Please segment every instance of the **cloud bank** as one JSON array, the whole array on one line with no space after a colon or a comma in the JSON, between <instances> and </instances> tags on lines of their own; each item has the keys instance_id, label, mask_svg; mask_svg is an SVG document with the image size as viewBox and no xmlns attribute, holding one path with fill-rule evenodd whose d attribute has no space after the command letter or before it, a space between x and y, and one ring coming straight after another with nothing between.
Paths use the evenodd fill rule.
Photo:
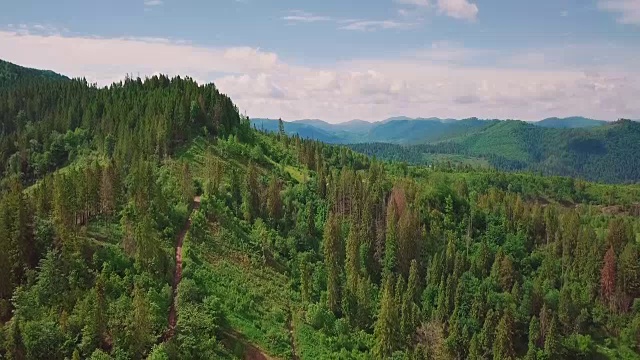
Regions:
<instances>
[{"instance_id":1,"label":"cloud bank","mask_svg":"<svg viewBox=\"0 0 640 360\"><path fill-rule=\"evenodd\" d=\"M611 12L617 13L621 16L618 17L618 22L624 24L640 25L640 0L599 0L598 5L600 9Z\"/></svg>"},{"instance_id":2,"label":"cloud bank","mask_svg":"<svg viewBox=\"0 0 640 360\"><path fill-rule=\"evenodd\" d=\"M638 51L620 48L573 47L508 54L488 49L466 49L460 44L439 41L430 47L389 59L358 59L314 67L302 66L288 62L272 52L249 47L209 48L163 38L107 38L74 36L61 34L38 34L27 31L0 30L0 58L26 66L49 69L74 77L86 77L89 81L104 85L120 80L127 74L144 76L159 73L190 76L201 82L212 81L224 92L230 95L241 110L251 117L319 118L335 122L358 118L376 120L396 115L454 117L513 118L531 120L552 116L582 115L611 120L621 117L640 118L640 76L637 66L640 57ZM591 63L579 64L585 53L595 53L599 51L612 55ZM469 60L484 56L488 65L479 67Z\"/></svg>"}]
</instances>

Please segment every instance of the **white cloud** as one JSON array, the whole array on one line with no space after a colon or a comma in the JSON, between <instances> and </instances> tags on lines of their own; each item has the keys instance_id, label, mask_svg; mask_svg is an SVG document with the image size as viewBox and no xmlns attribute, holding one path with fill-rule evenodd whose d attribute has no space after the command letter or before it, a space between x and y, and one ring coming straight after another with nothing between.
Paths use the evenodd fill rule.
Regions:
<instances>
[{"instance_id":1,"label":"white cloud","mask_svg":"<svg viewBox=\"0 0 640 360\"><path fill-rule=\"evenodd\" d=\"M606 46L564 47L562 56L557 49L543 49L536 60L537 51L522 51L520 64L513 60L518 55L482 49L465 49L460 43L438 42L420 52L402 55L389 59L359 59L316 67L301 66L283 61L274 53L248 47L210 48L159 38L105 38L31 34L21 35L15 30L0 32L0 58L26 66L53 70L74 77L85 76L89 81L105 85L123 78L125 74L151 75L159 72L171 75L189 75L198 80L215 82L218 87L230 96L242 111L253 117L316 118L337 121L359 118L375 120L395 115L452 117L515 118L530 120L553 116L583 115L603 119L615 119L621 117L640 118L640 72L637 66L640 50ZM611 55L586 64L578 63L586 54L606 53ZM469 60L483 55L485 66L470 65Z\"/></svg>"},{"instance_id":2,"label":"white cloud","mask_svg":"<svg viewBox=\"0 0 640 360\"><path fill-rule=\"evenodd\" d=\"M280 65L276 54L247 47L219 48L208 48L195 46L185 42L178 42L160 38L106 38L54 35L46 36L18 31L0 31L0 57L22 65L50 69L75 77L85 77L103 85L121 78L128 73L150 74L157 72L186 75L207 79L209 73L254 73L274 70Z\"/></svg>"},{"instance_id":3,"label":"white cloud","mask_svg":"<svg viewBox=\"0 0 640 360\"><path fill-rule=\"evenodd\" d=\"M430 48L417 51L415 54L418 58L429 60L435 62L440 62L452 64L461 64L472 60L476 60L481 57L493 54L494 50L476 49L467 48L460 44L455 42L445 41L437 41L432 43Z\"/></svg>"},{"instance_id":4,"label":"white cloud","mask_svg":"<svg viewBox=\"0 0 640 360\"><path fill-rule=\"evenodd\" d=\"M624 24L629 24L640 25L640 0L599 0L598 5L600 9L611 12L620 13L620 17L618 18L618 22Z\"/></svg>"},{"instance_id":5,"label":"white cloud","mask_svg":"<svg viewBox=\"0 0 640 360\"><path fill-rule=\"evenodd\" d=\"M323 21L329 21L333 19L331 17L315 15L301 10L293 10L288 13L290 14L281 18L291 22L302 22L309 23Z\"/></svg>"},{"instance_id":6,"label":"white cloud","mask_svg":"<svg viewBox=\"0 0 640 360\"><path fill-rule=\"evenodd\" d=\"M379 20L359 19L345 19L335 18L313 14L302 10L291 10L288 15L280 18L292 24L295 23L304 23L325 22L330 21L339 24L339 29L357 31L369 31L393 29L408 29L418 25L418 21L408 21L408 19L402 19L398 20L392 19ZM406 17L410 15L409 12L403 12L401 8L398 14L402 17Z\"/></svg>"},{"instance_id":7,"label":"white cloud","mask_svg":"<svg viewBox=\"0 0 640 360\"><path fill-rule=\"evenodd\" d=\"M162 5L163 3L163 1L161 0L144 0L144 4L146 7L150 7Z\"/></svg>"},{"instance_id":8,"label":"white cloud","mask_svg":"<svg viewBox=\"0 0 640 360\"><path fill-rule=\"evenodd\" d=\"M451 17L458 19L471 20L475 20L479 11L477 5L473 4L466 0L438 0L437 4L439 11Z\"/></svg>"},{"instance_id":9,"label":"white cloud","mask_svg":"<svg viewBox=\"0 0 640 360\"><path fill-rule=\"evenodd\" d=\"M567 17L569 14L570 13L566 10L562 11L560 13L561 18L562 17Z\"/></svg>"},{"instance_id":10,"label":"white cloud","mask_svg":"<svg viewBox=\"0 0 640 360\"><path fill-rule=\"evenodd\" d=\"M393 0L397 3L407 5L412 5L424 7L428 7L430 5L430 1L428 0Z\"/></svg>"},{"instance_id":11,"label":"white cloud","mask_svg":"<svg viewBox=\"0 0 640 360\"><path fill-rule=\"evenodd\" d=\"M7 25L8 30L16 33L22 35L34 34L41 35L48 35L46 36L65 34L69 33L69 29L64 27L60 27L50 24L25 24L23 23L18 25L10 24Z\"/></svg>"},{"instance_id":12,"label":"white cloud","mask_svg":"<svg viewBox=\"0 0 640 360\"><path fill-rule=\"evenodd\" d=\"M434 5L431 0L394 0L394 2L412 7L415 12L422 12L425 10L430 9L435 7L439 13L453 18L472 21L476 19L479 10L476 4L472 3L467 0L437 0ZM406 9L400 9L399 12L401 16L407 16L412 13Z\"/></svg>"},{"instance_id":13,"label":"white cloud","mask_svg":"<svg viewBox=\"0 0 640 360\"><path fill-rule=\"evenodd\" d=\"M345 21L345 25L344 25L339 28L343 30L362 31L372 31L382 29L408 29L419 25L415 22L393 20L387 19L389 20L353 20Z\"/></svg>"}]
</instances>

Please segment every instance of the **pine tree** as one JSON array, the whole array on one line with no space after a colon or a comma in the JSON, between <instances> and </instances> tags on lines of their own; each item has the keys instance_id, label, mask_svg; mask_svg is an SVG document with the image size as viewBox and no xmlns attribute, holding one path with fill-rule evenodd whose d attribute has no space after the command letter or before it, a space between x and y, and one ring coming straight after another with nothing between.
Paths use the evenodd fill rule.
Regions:
<instances>
[{"instance_id":1,"label":"pine tree","mask_svg":"<svg viewBox=\"0 0 640 360\"><path fill-rule=\"evenodd\" d=\"M527 360L537 360L537 355L540 333L540 325L537 317L533 316L530 321L528 335L528 345L527 352L525 358Z\"/></svg>"},{"instance_id":2,"label":"pine tree","mask_svg":"<svg viewBox=\"0 0 640 360\"><path fill-rule=\"evenodd\" d=\"M372 301L373 293L373 286L370 278L361 277L358 281L358 286L356 294L357 312L357 317L356 322L358 327L362 329L367 329L371 326L373 307Z\"/></svg>"},{"instance_id":3,"label":"pine tree","mask_svg":"<svg viewBox=\"0 0 640 360\"><path fill-rule=\"evenodd\" d=\"M100 195L101 213L109 216L113 214L116 208L116 181L115 170L112 164L108 164L102 168L102 172L100 186Z\"/></svg>"},{"instance_id":4,"label":"pine tree","mask_svg":"<svg viewBox=\"0 0 640 360\"><path fill-rule=\"evenodd\" d=\"M25 344L24 346L22 334L18 317L14 317L11 322L9 326L8 331L6 342L6 356L8 360L22 360L27 359Z\"/></svg>"},{"instance_id":5,"label":"pine tree","mask_svg":"<svg viewBox=\"0 0 640 360\"><path fill-rule=\"evenodd\" d=\"M258 216L260 207L259 196L260 190L258 180L258 170L252 162L247 167L247 173L242 191L242 205L243 215L245 220L251 222Z\"/></svg>"},{"instance_id":6,"label":"pine tree","mask_svg":"<svg viewBox=\"0 0 640 360\"><path fill-rule=\"evenodd\" d=\"M136 285L134 288L133 294L132 339L132 352L136 358L142 358L154 340L152 336L152 323L150 307L145 295L140 287Z\"/></svg>"},{"instance_id":7,"label":"pine tree","mask_svg":"<svg viewBox=\"0 0 640 360\"><path fill-rule=\"evenodd\" d=\"M515 352L513 347L515 326L511 309L507 307L496 329L495 342L493 346L493 357L495 360L510 359L515 359Z\"/></svg>"},{"instance_id":8,"label":"pine tree","mask_svg":"<svg viewBox=\"0 0 640 360\"><path fill-rule=\"evenodd\" d=\"M359 245L360 237L359 224L355 221L353 221L350 227L348 236L347 237L346 247L345 266L346 280L343 293L344 294L343 303L345 314L350 321L352 325L356 322L357 312L357 296L358 282L360 277L359 260Z\"/></svg>"},{"instance_id":9,"label":"pine tree","mask_svg":"<svg viewBox=\"0 0 640 360\"><path fill-rule=\"evenodd\" d=\"M309 239L313 239L316 235L315 214L316 216L313 201L307 201L306 222L306 227L305 234Z\"/></svg>"},{"instance_id":10,"label":"pine tree","mask_svg":"<svg viewBox=\"0 0 640 360\"><path fill-rule=\"evenodd\" d=\"M93 319L99 344L104 345L107 328L107 324L108 320L106 315L107 315L108 306L106 296L106 290L104 281L102 273L97 278L94 286L96 295L96 300L93 314L95 319Z\"/></svg>"},{"instance_id":11,"label":"pine tree","mask_svg":"<svg viewBox=\"0 0 640 360\"><path fill-rule=\"evenodd\" d=\"M606 239L607 241L607 245L613 248L616 254L620 253L622 250L624 245L630 241L629 236L629 230L623 218L615 218L609 222L608 230Z\"/></svg>"},{"instance_id":12,"label":"pine tree","mask_svg":"<svg viewBox=\"0 0 640 360\"><path fill-rule=\"evenodd\" d=\"M482 329L478 337L479 344L482 354L482 358L488 359L492 353L495 337L496 331L496 327L498 324L498 314L492 308L487 311Z\"/></svg>"},{"instance_id":13,"label":"pine tree","mask_svg":"<svg viewBox=\"0 0 640 360\"><path fill-rule=\"evenodd\" d=\"M478 333L474 333L470 341L468 358L470 360L478 360L483 359L483 358L478 338Z\"/></svg>"},{"instance_id":14,"label":"pine tree","mask_svg":"<svg viewBox=\"0 0 640 360\"><path fill-rule=\"evenodd\" d=\"M409 339L411 335L415 330L418 324L418 307L416 303L419 289L418 278L417 262L414 258L411 262L408 281L407 285L407 289L403 297L401 312L401 333L404 339Z\"/></svg>"},{"instance_id":15,"label":"pine tree","mask_svg":"<svg viewBox=\"0 0 640 360\"><path fill-rule=\"evenodd\" d=\"M420 240L420 228L417 216L416 216L412 210L407 209L402 214L399 220L397 228L397 234L398 254L397 258L398 262L398 269L404 276L408 276L411 261L417 257L420 252L419 246Z\"/></svg>"},{"instance_id":16,"label":"pine tree","mask_svg":"<svg viewBox=\"0 0 640 360\"><path fill-rule=\"evenodd\" d=\"M499 265L499 282L503 290L503 291L507 291L511 289L514 283L515 279L515 271L512 260L511 260L510 256L505 255L502 258Z\"/></svg>"},{"instance_id":17,"label":"pine tree","mask_svg":"<svg viewBox=\"0 0 640 360\"><path fill-rule=\"evenodd\" d=\"M564 329L565 333L569 333L573 330L573 326L575 319L577 316L570 289L566 284L561 288L559 297L558 308L558 319Z\"/></svg>"},{"instance_id":18,"label":"pine tree","mask_svg":"<svg viewBox=\"0 0 640 360\"><path fill-rule=\"evenodd\" d=\"M622 290L628 299L640 298L640 253L638 250L638 246L631 242L628 242L625 246L620 255L619 262L619 277L621 282Z\"/></svg>"},{"instance_id":19,"label":"pine tree","mask_svg":"<svg viewBox=\"0 0 640 360\"><path fill-rule=\"evenodd\" d=\"M311 301L311 270L308 263L307 259L301 259L300 264L300 285L301 299L304 305Z\"/></svg>"},{"instance_id":20,"label":"pine tree","mask_svg":"<svg viewBox=\"0 0 640 360\"><path fill-rule=\"evenodd\" d=\"M601 272L600 287L601 285L601 295L604 301L610 305L610 306L614 306L614 295L616 291L616 255L614 250L614 246L611 246L605 255Z\"/></svg>"},{"instance_id":21,"label":"pine tree","mask_svg":"<svg viewBox=\"0 0 640 360\"><path fill-rule=\"evenodd\" d=\"M269 216L275 226L282 217L282 201L280 193L282 186L281 182L274 176L270 180L268 187L267 194L267 207Z\"/></svg>"},{"instance_id":22,"label":"pine tree","mask_svg":"<svg viewBox=\"0 0 640 360\"><path fill-rule=\"evenodd\" d=\"M334 314L338 314L341 302L340 291L340 262L341 244L338 223L336 216L332 213L330 213L325 225L324 234L324 254L325 266L327 274L327 304L329 308Z\"/></svg>"},{"instance_id":23,"label":"pine tree","mask_svg":"<svg viewBox=\"0 0 640 360\"><path fill-rule=\"evenodd\" d=\"M398 243L396 229L396 209L391 202L388 207L387 214L386 237L384 249L383 276L387 276L395 271L397 263L397 255Z\"/></svg>"},{"instance_id":24,"label":"pine tree","mask_svg":"<svg viewBox=\"0 0 640 360\"><path fill-rule=\"evenodd\" d=\"M558 324L557 320L554 315L552 319L545 338L544 351L548 359L555 359L560 357L561 353L561 341L558 329Z\"/></svg>"},{"instance_id":25,"label":"pine tree","mask_svg":"<svg viewBox=\"0 0 640 360\"><path fill-rule=\"evenodd\" d=\"M374 346L372 350L372 354L375 359L388 359L397 347L398 343L398 323L397 306L394 302L393 275L390 275L385 278L382 293L380 308L374 329Z\"/></svg>"}]
</instances>

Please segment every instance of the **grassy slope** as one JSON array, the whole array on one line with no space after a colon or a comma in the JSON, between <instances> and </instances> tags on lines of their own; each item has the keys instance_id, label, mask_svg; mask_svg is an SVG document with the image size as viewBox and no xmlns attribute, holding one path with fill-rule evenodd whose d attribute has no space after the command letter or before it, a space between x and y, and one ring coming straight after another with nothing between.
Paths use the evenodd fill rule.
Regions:
<instances>
[{"instance_id":1,"label":"grassy slope","mask_svg":"<svg viewBox=\"0 0 640 360\"><path fill-rule=\"evenodd\" d=\"M216 213L216 219L211 222L210 232L213 236L208 244L196 244L190 243L185 245L185 278L195 278L197 283L203 283L206 290L219 299L226 323L223 330L226 346L237 356L244 356L247 347L242 342L253 345L264 353L277 358L285 359L291 357L291 349L288 330L289 302L292 296L287 276L271 266L266 266L253 250L255 244L251 244L250 229L247 223L220 209ZM201 138L195 140L192 145L179 155L183 159L190 161L196 174L200 172L202 163L200 160L208 153L225 163L225 167L245 168L248 160L240 156L231 156L218 146L213 145ZM293 179L302 178L303 170L288 165L287 171ZM267 162L272 168L262 166L260 171L268 172L278 165L274 160L267 158Z\"/></svg>"}]
</instances>

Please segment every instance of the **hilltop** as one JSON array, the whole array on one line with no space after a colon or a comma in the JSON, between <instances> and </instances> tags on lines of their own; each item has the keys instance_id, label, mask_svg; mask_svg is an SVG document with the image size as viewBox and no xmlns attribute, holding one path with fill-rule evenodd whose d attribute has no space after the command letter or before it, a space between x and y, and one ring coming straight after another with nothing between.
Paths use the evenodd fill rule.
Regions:
<instances>
[{"instance_id":1,"label":"hilltop","mask_svg":"<svg viewBox=\"0 0 640 360\"><path fill-rule=\"evenodd\" d=\"M40 80L69 80L69 78L65 76L49 70L41 70L24 67L5 61L0 60L0 88L9 86L24 82Z\"/></svg>"}]
</instances>

